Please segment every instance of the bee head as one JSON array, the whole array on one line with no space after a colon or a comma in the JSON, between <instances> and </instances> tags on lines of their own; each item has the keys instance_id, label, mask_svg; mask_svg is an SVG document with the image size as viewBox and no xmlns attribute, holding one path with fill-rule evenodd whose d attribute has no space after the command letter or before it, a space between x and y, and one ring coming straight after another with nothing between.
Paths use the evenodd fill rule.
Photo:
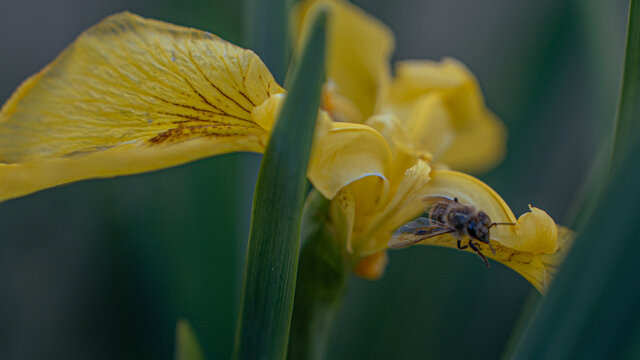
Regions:
<instances>
[{"instance_id":1,"label":"bee head","mask_svg":"<svg viewBox=\"0 0 640 360\"><path fill-rule=\"evenodd\" d=\"M489 244L489 229L491 225L491 221L488 215L482 211L479 211L474 220L468 224L470 227L473 226L473 233L469 227L469 234L479 240L485 243Z\"/></svg>"},{"instance_id":2,"label":"bee head","mask_svg":"<svg viewBox=\"0 0 640 360\"><path fill-rule=\"evenodd\" d=\"M494 251L491 245L490 240L490 233L491 221L488 215L482 211L479 211L473 220L469 222L468 227L468 231L469 235L484 243L488 244L492 251Z\"/></svg>"}]
</instances>

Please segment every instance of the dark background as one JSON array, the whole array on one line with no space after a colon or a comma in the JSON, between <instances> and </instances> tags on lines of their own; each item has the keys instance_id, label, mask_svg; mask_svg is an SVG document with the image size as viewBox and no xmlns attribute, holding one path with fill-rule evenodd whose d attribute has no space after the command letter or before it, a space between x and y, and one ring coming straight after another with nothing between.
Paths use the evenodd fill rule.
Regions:
<instances>
[{"instance_id":1,"label":"dark background","mask_svg":"<svg viewBox=\"0 0 640 360\"><path fill-rule=\"evenodd\" d=\"M92 180L57 188L0 204L0 357L4 359L171 359L175 322L180 316L191 320L209 358L228 358L232 348L253 190L259 162L259 154L229 154L154 173L107 180ZM355 1L394 29L397 40L395 59L454 57L464 62L478 76L488 103L509 127L508 155L502 165L481 177L505 198L517 215L531 203L546 210L559 222L568 222L582 184L615 112L623 52L627 1L577 0L573 1L445 0L363 1ZM376 283L353 278L333 342L331 358L477 358L496 359L502 352L516 323L524 301L538 297L526 281L497 263L488 270L476 257L438 248L418 247L391 253L387 274ZM4 102L21 81L47 64L82 31L113 12L128 10L146 16L208 30L234 43L243 45L242 1L2 0L0 4L0 103Z\"/></svg>"}]
</instances>

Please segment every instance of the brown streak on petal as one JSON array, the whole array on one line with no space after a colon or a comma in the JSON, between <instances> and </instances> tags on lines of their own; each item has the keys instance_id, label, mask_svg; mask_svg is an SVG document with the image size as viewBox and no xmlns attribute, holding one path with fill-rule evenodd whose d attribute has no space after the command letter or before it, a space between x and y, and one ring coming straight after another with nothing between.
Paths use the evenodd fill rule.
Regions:
<instances>
[{"instance_id":1,"label":"brown streak on petal","mask_svg":"<svg viewBox=\"0 0 640 360\"><path fill-rule=\"evenodd\" d=\"M242 136L247 134L236 132L227 133L215 131L222 129L231 130L235 128L234 126L224 125L202 125L184 126L180 126L166 131L159 134L147 141L153 145L164 143L170 143L181 142L204 137L225 137Z\"/></svg>"}]
</instances>

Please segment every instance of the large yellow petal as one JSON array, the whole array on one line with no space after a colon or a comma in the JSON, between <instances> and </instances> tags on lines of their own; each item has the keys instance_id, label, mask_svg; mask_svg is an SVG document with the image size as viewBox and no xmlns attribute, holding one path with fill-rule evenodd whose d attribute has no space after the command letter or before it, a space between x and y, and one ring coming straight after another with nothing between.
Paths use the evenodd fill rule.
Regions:
<instances>
[{"instance_id":1,"label":"large yellow petal","mask_svg":"<svg viewBox=\"0 0 640 360\"><path fill-rule=\"evenodd\" d=\"M384 174L391 157L389 148L383 137L373 129L364 125L347 123L333 122L327 135L316 138L309 166L308 177L314 187L328 199L334 198L340 189L356 180L371 176L375 177L382 185L383 193L388 190L388 184Z\"/></svg>"},{"instance_id":2,"label":"large yellow petal","mask_svg":"<svg viewBox=\"0 0 640 360\"><path fill-rule=\"evenodd\" d=\"M81 179L129 174L157 169L220 153L235 151L262 151L267 140L272 120L252 117L252 110L273 95L283 92L259 58L252 52L233 45L209 33L142 18L128 13L121 13L106 19L83 34L51 64L23 84L3 107L0 116L0 201L52 186Z\"/></svg>"},{"instance_id":3,"label":"large yellow petal","mask_svg":"<svg viewBox=\"0 0 640 360\"><path fill-rule=\"evenodd\" d=\"M374 113L379 94L388 87L389 77L389 61L394 45L393 33L382 23L359 8L345 1L335 0L309 0L301 3L294 12L294 17L297 21L294 27L297 31L298 35L304 31L306 21L313 18L314 12L324 7L329 7L331 15L329 19L328 34L327 76L336 83L336 93L352 101L360 111L360 118L365 119Z\"/></svg>"}]
</instances>

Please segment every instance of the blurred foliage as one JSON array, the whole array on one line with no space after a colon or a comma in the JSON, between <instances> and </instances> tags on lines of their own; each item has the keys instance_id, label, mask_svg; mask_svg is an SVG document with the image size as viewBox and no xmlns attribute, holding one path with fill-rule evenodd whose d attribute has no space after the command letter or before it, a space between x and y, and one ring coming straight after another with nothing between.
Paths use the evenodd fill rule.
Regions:
<instances>
[{"instance_id":1,"label":"blurred foliage","mask_svg":"<svg viewBox=\"0 0 640 360\"><path fill-rule=\"evenodd\" d=\"M258 155L232 154L154 173L116 179L82 182L0 204L0 347L3 358L127 359L166 358L172 354L176 319L186 317L193 323L207 358L228 358L231 354L253 190L257 171ZM565 215L597 151L604 116L614 116L622 59L627 1L535 1L405 0L396 2L354 0L392 27L398 37L396 59L456 57L466 63L479 79L489 105L507 124L510 134L508 154L503 164L483 178L506 199L516 213L523 211L529 202L546 210L557 220ZM387 274L376 283L353 278L330 350L330 358L433 358L496 358L501 354L530 288L522 278L497 264L487 271L477 257L461 255L447 249L421 247L391 253ZM205 29L242 46L242 3L234 0L154 1L105 0L86 2L75 0L9 0L0 2L0 66L0 101L4 101L21 81L44 66L82 31L110 13L126 9L147 16Z\"/></svg>"},{"instance_id":2,"label":"blurred foliage","mask_svg":"<svg viewBox=\"0 0 640 360\"><path fill-rule=\"evenodd\" d=\"M194 330L188 321L184 319L179 319L176 326L175 351L174 360L204 360L204 356L200 345Z\"/></svg>"}]
</instances>

